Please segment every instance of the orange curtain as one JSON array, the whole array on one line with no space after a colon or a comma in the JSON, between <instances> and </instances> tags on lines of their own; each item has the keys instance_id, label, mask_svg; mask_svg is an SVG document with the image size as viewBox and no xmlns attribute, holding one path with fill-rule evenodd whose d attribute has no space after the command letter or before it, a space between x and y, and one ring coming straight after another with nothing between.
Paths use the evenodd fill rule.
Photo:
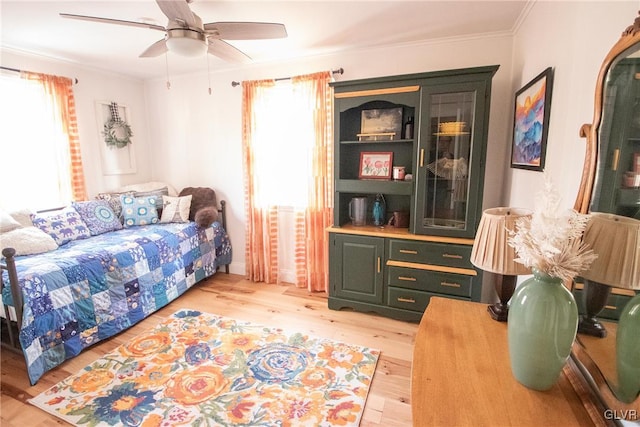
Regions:
<instances>
[{"instance_id":1,"label":"orange curtain","mask_svg":"<svg viewBox=\"0 0 640 427\"><path fill-rule=\"evenodd\" d=\"M297 90L303 91L305 99L309 100L313 116L315 143L312 149L312 157L309 187L309 199L305 212L296 212L295 225L295 246L296 286L305 287L310 291L328 291L328 235L326 228L332 224L333 206L333 144L332 109L333 96L330 85L331 73L327 71L305 76L293 77L292 82Z\"/></svg>"},{"instance_id":2,"label":"orange curtain","mask_svg":"<svg viewBox=\"0 0 640 427\"><path fill-rule=\"evenodd\" d=\"M326 291L328 287L328 236L325 230L332 222L332 169L332 92L330 86L331 74L329 71L291 78L291 84L296 98L291 108L302 109L312 117L313 129L309 129L314 141L310 151L310 169L306 175L309 179L307 193L309 199L299 204L305 208L294 208L294 252L296 285L314 291ZM278 206L263 206L256 201L260 191L260 180L254 176L256 160L252 140L257 119L254 108L275 84L274 80L243 82L243 154L246 221L246 279L278 284L279 278L278 239Z\"/></svg>"},{"instance_id":3,"label":"orange curtain","mask_svg":"<svg viewBox=\"0 0 640 427\"><path fill-rule=\"evenodd\" d=\"M59 116L63 132L68 137L69 145L71 188L73 200L80 201L87 199L79 139L76 114L75 100L72 87L73 83L71 79L64 77L35 73L22 71L21 78L39 82L50 97L54 108L55 114Z\"/></svg>"}]
</instances>

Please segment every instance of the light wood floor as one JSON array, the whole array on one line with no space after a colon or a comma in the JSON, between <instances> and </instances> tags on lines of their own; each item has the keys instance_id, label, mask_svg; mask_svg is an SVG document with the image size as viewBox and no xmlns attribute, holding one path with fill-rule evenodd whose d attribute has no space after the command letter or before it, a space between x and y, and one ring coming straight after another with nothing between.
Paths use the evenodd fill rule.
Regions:
<instances>
[{"instance_id":1,"label":"light wood floor","mask_svg":"<svg viewBox=\"0 0 640 427\"><path fill-rule=\"evenodd\" d=\"M410 373L414 340L418 325L357 312L328 310L326 294L312 293L287 285L268 285L246 281L242 276L220 273L195 286L175 301L123 333L89 349L43 376L35 386L29 385L23 357L3 349L1 353L1 373L0 424L5 427L68 425L62 421L27 403L27 399L49 388L69 375L81 369L100 356L145 330L153 327L163 318L182 308L190 308L270 326L274 326L379 349L381 353L367 401L361 426L411 426L410 389Z\"/></svg>"}]
</instances>

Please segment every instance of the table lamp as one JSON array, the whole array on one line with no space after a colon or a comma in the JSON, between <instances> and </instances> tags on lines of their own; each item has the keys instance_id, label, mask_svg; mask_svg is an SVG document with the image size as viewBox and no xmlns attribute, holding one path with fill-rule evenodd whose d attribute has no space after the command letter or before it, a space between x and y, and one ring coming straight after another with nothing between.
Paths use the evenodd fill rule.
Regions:
<instances>
[{"instance_id":1,"label":"table lamp","mask_svg":"<svg viewBox=\"0 0 640 427\"><path fill-rule=\"evenodd\" d=\"M640 241L638 237L640 226L640 221L632 218L606 213L592 212L582 240L599 256L581 276L585 280L584 292L585 314L581 316L578 327L578 333L601 337L605 337L608 333L597 317L604 307L610 294L612 287L631 289L640 289L640 252L638 248Z\"/></svg>"},{"instance_id":2,"label":"table lamp","mask_svg":"<svg viewBox=\"0 0 640 427\"><path fill-rule=\"evenodd\" d=\"M640 286L640 220L606 213L592 212L582 240L589 244L598 257L590 267L582 276L585 280L585 297L588 301L590 297L598 303L591 304L593 312L584 317L587 327L592 328L599 323L598 333L606 335L606 330L595 318L606 302L598 300L604 295L608 297L611 287L639 290ZM618 382L617 397L624 402L631 403L640 395L640 294L636 294L623 308L618 324L616 339L616 359ZM596 287L595 293L591 288Z\"/></svg>"},{"instance_id":3,"label":"table lamp","mask_svg":"<svg viewBox=\"0 0 640 427\"><path fill-rule=\"evenodd\" d=\"M516 258L515 249L508 244L509 231L515 231L516 221L520 218L532 216L532 212L528 210L519 208L499 207L485 210L482 215L476 235L471 255L471 264L483 270L496 274L495 289L500 301L487 307L492 318L499 321L507 321L508 315L508 303L514 292L518 275L531 274L531 269L513 260Z\"/></svg>"}]
</instances>

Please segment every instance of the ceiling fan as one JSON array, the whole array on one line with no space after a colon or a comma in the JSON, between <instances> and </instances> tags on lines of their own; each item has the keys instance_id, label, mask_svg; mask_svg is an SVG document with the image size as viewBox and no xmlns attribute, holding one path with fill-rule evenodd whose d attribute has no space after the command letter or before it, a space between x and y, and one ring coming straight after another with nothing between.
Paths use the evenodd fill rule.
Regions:
<instances>
[{"instance_id":1,"label":"ceiling fan","mask_svg":"<svg viewBox=\"0 0 640 427\"><path fill-rule=\"evenodd\" d=\"M173 52L186 56L197 56L208 53L230 62L246 63L251 61L251 57L223 40L249 40L283 38L288 36L284 25L279 23L251 22L216 22L203 24L201 18L190 10L189 4L194 0L156 0L157 4L169 20L166 28L156 24L80 15L60 13L62 17L66 18L97 22L147 28L165 32L165 38L150 45L139 57L156 57L168 51Z\"/></svg>"}]
</instances>

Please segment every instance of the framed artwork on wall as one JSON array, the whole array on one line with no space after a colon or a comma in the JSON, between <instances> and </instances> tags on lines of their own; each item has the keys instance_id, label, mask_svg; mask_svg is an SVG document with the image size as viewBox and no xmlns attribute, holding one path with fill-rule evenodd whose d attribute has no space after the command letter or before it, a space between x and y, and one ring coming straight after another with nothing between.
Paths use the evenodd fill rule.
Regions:
<instances>
[{"instance_id":1,"label":"framed artwork on wall","mask_svg":"<svg viewBox=\"0 0 640 427\"><path fill-rule=\"evenodd\" d=\"M545 162L553 78L553 69L549 67L515 93L513 136L511 155L511 167L539 171L543 171Z\"/></svg>"},{"instance_id":2,"label":"framed artwork on wall","mask_svg":"<svg viewBox=\"0 0 640 427\"><path fill-rule=\"evenodd\" d=\"M96 114L97 126L99 135L98 139L100 146L101 162L103 175L115 175L136 173L135 151L133 145L133 133L130 118L129 108L125 105L109 101L96 101Z\"/></svg>"},{"instance_id":3,"label":"framed artwork on wall","mask_svg":"<svg viewBox=\"0 0 640 427\"><path fill-rule=\"evenodd\" d=\"M361 152L360 160L359 175L359 179L391 179L392 169L393 152Z\"/></svg>"}]
</instances>

